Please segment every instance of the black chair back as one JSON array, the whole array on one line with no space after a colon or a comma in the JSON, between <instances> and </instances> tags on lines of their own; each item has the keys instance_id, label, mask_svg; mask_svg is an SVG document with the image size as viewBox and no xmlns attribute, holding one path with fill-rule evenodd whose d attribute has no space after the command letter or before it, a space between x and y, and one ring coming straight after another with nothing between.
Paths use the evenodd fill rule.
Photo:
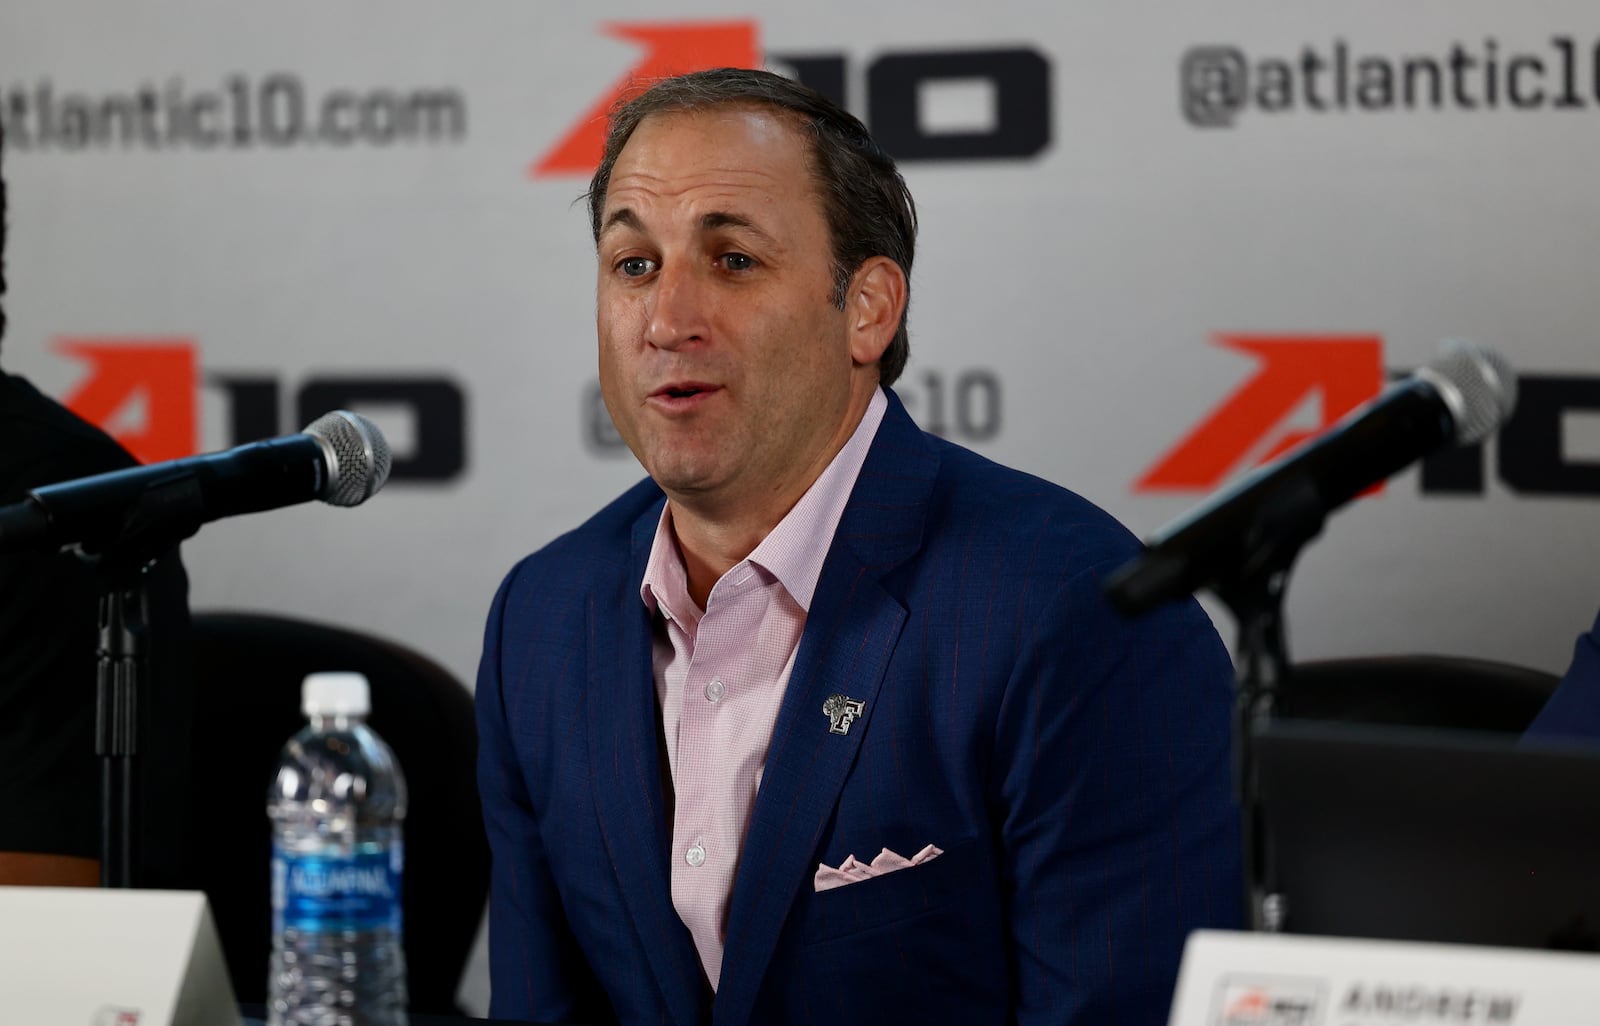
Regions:
<instances>
[{"instance_id":1,"label":"black chair back","mask_svg":"<svg viewBox=\"0 0 1600 1026\"><path fill-rule=\"evenodd\" d=\"M1289 718L1519 733L1527 728L1554 691L1560 680L1553 674L1511 664L1470 658L1432 655L1396 655L1310 661L1294 665L1283 688L1277 712Z\"/></svg>"}]
</instances>

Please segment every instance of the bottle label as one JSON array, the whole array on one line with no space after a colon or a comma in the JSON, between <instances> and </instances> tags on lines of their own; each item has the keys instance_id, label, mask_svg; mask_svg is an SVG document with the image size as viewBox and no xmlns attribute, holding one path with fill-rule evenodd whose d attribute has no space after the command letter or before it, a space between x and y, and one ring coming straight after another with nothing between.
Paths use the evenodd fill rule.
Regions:
<instances>
[{"instance_id":1,"label":"bottle label","mask_svg":"<svg viewBox=\"0 0 1600 1026\"><path fill-rule=\"evenodd\" d=\"M403 861L401 844L395 843L386 850L353 854L291 852L274 845L272 867L272 895L275 930L287 928L306 932L368 931L386 926L400 931L400 901Z\"/></svg>"}]
</instances>

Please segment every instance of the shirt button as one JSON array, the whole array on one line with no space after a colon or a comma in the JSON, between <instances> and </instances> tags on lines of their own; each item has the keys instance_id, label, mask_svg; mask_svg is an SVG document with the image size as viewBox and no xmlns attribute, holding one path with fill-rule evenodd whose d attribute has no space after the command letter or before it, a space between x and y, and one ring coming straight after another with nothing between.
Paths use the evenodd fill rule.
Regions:
<instances>
[{"instance_id":1,"label":"shirt button","mask_svg":"<svg viewBox=\"0 0 1600 1026\"><path fill-rule=\"evenodd\" d=\"M687 850L685 858L688 865L692 867L698 868L705 862L706 856L706 852L703 846L697 843Z\"/></svg>"},{"instance_id":2,"label":"shirt button","mask_svg":"<svg viewBox=\"0 0 1600 1026\"><path fill-rule=\"evenodd\" d=\"M707 700L714 703L718 702L725 695L725 684L719 679L714 679L705 688L704 693Z\"/></svg>"}]
</instances>

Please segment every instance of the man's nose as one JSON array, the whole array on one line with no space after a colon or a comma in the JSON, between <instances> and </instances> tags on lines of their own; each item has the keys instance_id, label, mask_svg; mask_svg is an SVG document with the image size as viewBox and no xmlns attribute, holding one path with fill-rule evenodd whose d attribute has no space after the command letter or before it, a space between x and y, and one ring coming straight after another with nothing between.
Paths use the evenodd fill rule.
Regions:
<instances>
[{"instance_id":1,"label":"man's nose","mask_svg":"<svg viewBox=\"0 0 1600 1026\"><path fill-rule=\"evenodd\" d=\"M707 335L708 296L705 276L681 262L660 269L651 297L646 342L658 348L671 350L696 341L702 341Z\"/></svg>"}]
</instances>

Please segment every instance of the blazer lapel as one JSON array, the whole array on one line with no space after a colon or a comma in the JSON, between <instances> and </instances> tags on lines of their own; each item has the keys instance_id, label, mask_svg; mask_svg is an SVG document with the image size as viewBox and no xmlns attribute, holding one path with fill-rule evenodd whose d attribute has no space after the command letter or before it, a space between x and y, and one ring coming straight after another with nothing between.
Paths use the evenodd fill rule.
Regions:
<instances>
[{"instance_id":1,"label":"blazer lapel","mask_svg":"<svg viewBox=\"0 0 1600 1026\"><path fill-rule=\"evenodd\" d=\"M709 991L692 938L672 906L667 852L669 824L666 815L659 747L659 721L652 667L650 617L638 593L660 509L657 503L634 526L630 572L611 608L591 604L587 618L590 677L586 691L593 804L608 854L631 921L672 1021L685 1024L705 1021Z\"/></svg>"},{"instance_id":2,"label":"blazer lapel","mask_svg":"<svg viewBox=\"0 0 1600 1026\"><path fill-rule=\"evenodd\" d=\"M881 576L920 548L928 498L939 460L892 391L890 404L856 484L825 563L774 730L732 893L721 979L714 1005L715 1021L733 1023L748 1021L789 909L815 869L816 850L872 716L878 691L906 617L906 608L880 585ZM863 711L844 734L832 732L823 705L836 694L865 703Z\"/></svg>"}]
</instances>

